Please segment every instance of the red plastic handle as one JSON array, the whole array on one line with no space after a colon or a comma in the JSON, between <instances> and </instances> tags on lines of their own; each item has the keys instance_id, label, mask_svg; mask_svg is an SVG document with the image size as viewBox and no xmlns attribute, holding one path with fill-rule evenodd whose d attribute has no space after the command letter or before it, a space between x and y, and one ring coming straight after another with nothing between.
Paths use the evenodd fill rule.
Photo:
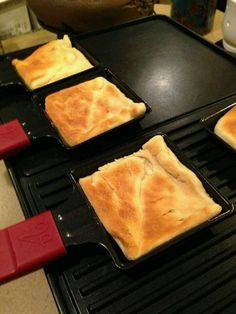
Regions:
<instances>
[{"instance_id":1,"label":"red plastic handle","mask_svg":"<svg viewBox=\"0 0 236 314\"><path fill-rule=\"evenodd\" d=\"M4 124L0 125L0 159L4 159L15 154L31 144L29 138L18 120L13 120Z\"/></svg>"},{"instance_id":2,"label":"red plastic handle","mask_svg":"<svg viewBox=\"0 0 236 314\"><path fill-rule=\"evenodd\" d=\"M60 257L67 255L65 247L59 233L52 215L50 211L46 211L46 212L9 227L0 231L0 283L44 266L48 263Z\"/></svg>"}]
</instances>

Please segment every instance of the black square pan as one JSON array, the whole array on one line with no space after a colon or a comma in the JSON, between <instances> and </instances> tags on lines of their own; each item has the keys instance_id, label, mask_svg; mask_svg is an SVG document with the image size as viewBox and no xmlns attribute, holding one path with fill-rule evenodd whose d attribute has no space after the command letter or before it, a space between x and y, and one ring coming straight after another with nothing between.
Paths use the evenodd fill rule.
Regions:
<instances>
[{"instance_id":1,"label":"black square pan","mask_svg":"<svg viewBox=\"0 0 236 314\"><path fill-rule=\"evenodd\" d=\"M59 83L52 84L50 87L42 88L32 94L23 87L17 84L7 84L1 88L0 92L0 118L5 124L0 126L0 157L3 158L13 155L15 150L18 151L30 145L32 140L44 137L52 137L57 139L65 149L73 149L100 137L105 134L112 134L113 131L131 124L138 121L151 111L151 109L145 102L146 110L144 115L131 120L100 134L77 145L69 146L64 140L45 112L45 98L50 94L60 90L95 78L101 76L105 78L115 85L129 98L136 102L143 102L143 100L139 97L125 84L121 81L107 69L93 69L86 72L83 76L79 75ZM23 135L23 141L21 137L17 138L17 136L22 133Z\"/></svg>"},{"instance_id":2,"label":"black square pan","mask_svg":"<svg viewBox=\"0 0 236 314\"><path fill-rule=\"evenodd\" d=\"M83 191L78 182L80 178L90 175L96 171L101 166L114 160L131 154L141 149L142 145L155 135L162 135L167 145L182 163L195 173L202 183L207 193L212 197L214 201L222 206L222 211L216 216L209 220L174 238L163 244L144 256L134 261L130 261L126 259L118 246L112 238L106 233L109 239L109 245L107 248L107 244L103 244L109 251L113 250L113 259L116 265L122 268L128 268L137 264L157 254L178 242L188 237L194 233L203 229L222 219L231 213L234 209L233 205L222 195L217 190L185 157L170 140L165 134L155 131L145 134L129 143L117 149L108 152L96 159L92 159L85 163L79 168L74 170L72 173L73 182L78 186L80 192L85 200L85 202L90 209L94 214L94 216L98 223L103 228L102 224L97 217L90 203L87 199Z\"/></svg>"},{"instance_id":3,"label":"black square pan","mask_svg":"<svg viewBox=\"0 0 236 314\"><path fill-rule=\"evenodd\" d=\"M146 114L151 113L151 107L146 103L132 90L122 81L113 73L109 69L105 69L99 68L101 69L96 69L89 71L82 76L79 76L67 79L58 83L52 84L44 88L38 89L35 93L34 98L34 102L38 104L42 108L45 115L50 122L51 125L57 130L50 118L45 111L45 100L47 96L51 94L59 91L63 89L71 87L83 82L93 79L100 76L106 79L113 84L127 97L137 103L141 102L145 104L146 110L145 114L142 116L137 117L118 126L112 129L106 131L73 147L68 145L61 136L58 131L58 137L63 146L67 149L75 148L81 145L81 144L89 142L96 138L98 138L105 134L112 133L112 131L133 123L139 121L144 118Z\"/></svg>"},{"instance_id":4,"label":"black square pan","mask_svg":"<svg viewBox=\"0 0 236 314\"><path fill-rule=\"evenodd\" d=\"M56 209L52 212L49 210L41 214L0 231L1 254L0 265L0 283L33 270L68 254L70 246L76 246L83 250L83 245L90 243L96 243L103 246L110 254L116 266L123 269L127 269L136 265L168 248L175 243L204 228L222 219L233 211L233 206L189 163L164 134L156 132L152 132L123 146L119 149L108 152L99 159L91 160L80 168L75 170L71 176L73 187L73 191L68 201ZM93 210L87 201L78 204L76 194L82 192L77 183L79 178L94 172L100 165L118 158L132 153L137 150L154 135L162 135L167 145L175 154L181 162L194 172L201 181L207 192L216 202L222 206L222 210L220 214L163 244L135 261L130 261L126 259L121 250L112 238L106 231Z\"/></svg>"},{"instance_id":5,"label":"black square pan","mask_svg":"<svg viewBox=\"0 0 236 314\"><path fill-rule=\"evenodd\" d=\"M218 140L234 152L236 152L236 150L222 139L222 138L217 135L214 131L215 126L219 119L222 117L231 109L236 105L236 103L234 103L208 116L202 118L200 121L207 131L212 135Z\"/></svg>"},{"instance_id":6,"label":"black square pan","mask_svg":"<svg viewBox=\"0 0 236 314\"><path fill-rule=\"evenodd\" d=\"M45 87L43 86L32 90L24 81L22 77L19 74L16 69L12 64L12 60L16 58L20 60L22 60L26 58L39 48L43 46L44 45L39 45L41 46L37 46L12 53L7 56L6 59L9 64L9 70L13 72L12 78L13 77L14 77L11 82L7 82L9 83L13 83L22 85L28 90L34 92L34 91ZM52 84L63 81L68 78L80 75L82 75L88 71L89 71L94 68L99 68L100 66L99 62L89 53L74 40L70 38L72 46L73 47L81 52L85 57L91 63L93 67L87 70L85 70L69 76L65 78L63 78L52 83L46 84L45 86L49 86Z\"/></svg>"}]
</instances>

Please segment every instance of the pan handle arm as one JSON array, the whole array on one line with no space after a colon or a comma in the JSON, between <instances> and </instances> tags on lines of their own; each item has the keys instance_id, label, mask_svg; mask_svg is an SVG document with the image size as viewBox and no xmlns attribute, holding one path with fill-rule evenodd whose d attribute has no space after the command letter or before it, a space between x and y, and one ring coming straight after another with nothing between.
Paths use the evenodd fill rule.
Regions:
<instances>
[{"instance_id":1,"label":"pan handle arm","mask_svg":"<svg viewBox=\"0 0 236 314\"><path fill-rule=\"evenodd\" d=\"M60 236L53 217L51 211L46 211L46 212L9 227L0 231L0 284L4 282L44 266L50 262L56 259L67 255L67 253L63 242Z\"/></svg>"},{"instance_id":2,"label":"pan handle arm","mask_svg":"<svg viewBox=\"0 0 236 314\"><path fill-rule=\"evenodd\" d=\"M4 159L15 154L23 149L28 146L31 145L30 140L20 123L17 119L8 122L1 125L0 126L0 159Z\"/></svg>"}]
</instances>

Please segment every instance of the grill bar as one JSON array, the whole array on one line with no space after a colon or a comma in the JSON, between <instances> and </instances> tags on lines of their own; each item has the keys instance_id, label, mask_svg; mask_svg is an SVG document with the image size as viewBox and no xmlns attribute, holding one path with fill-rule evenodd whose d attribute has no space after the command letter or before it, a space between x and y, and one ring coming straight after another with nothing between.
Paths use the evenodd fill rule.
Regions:
<instances>
[{"instance_id":1,"label":"grill bar","mask_svg":"<svg viewBox=\"0 0 236 314\"><path fill-rule=\"evenodd\" d=\"M207 229L197 233L131 270L127 271L121 271L114 267L111 260L103 249L92 247L71 250L73 263L69 260L61 271L73 303L78 312L82 310L92 314L103 313L198 313L214 313L223 310L229 313L234 307L236 302L234 298L235 287L236 219L235 214ZM208 179L217 188L235 204L236 198L236 162L235 155L210 135L199 122L199 119L209 113L209 108L204 108L191 115L184 116L158 127L158 131L162 131L168 135L185 155ZM80 161L65 162L55 159L53 170L49 169L41 173L25 168L25 172L33 174L24 179L26 196L30 195L36 208L40 211L48 208L63 207L64 201L69 199L72 191L66 172L80 166ZM65 208L65 219L70 219L74 208ZM76 232L76 222L72 227L71 232ZM78 198L78 205L82 200Z\"/></svg>"}]
</instances>

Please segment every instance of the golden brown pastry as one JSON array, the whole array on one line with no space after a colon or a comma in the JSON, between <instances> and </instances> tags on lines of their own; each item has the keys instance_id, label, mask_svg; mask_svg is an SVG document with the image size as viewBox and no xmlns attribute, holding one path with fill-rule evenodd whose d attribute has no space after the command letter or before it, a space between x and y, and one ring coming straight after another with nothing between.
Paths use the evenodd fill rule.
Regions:
<instances>
[{"instance_id":1,"label":"golden brown pastry","mask_svg":"<svg viewBox=\"0 0 236 314\"><path fill-rule=\"evenodd\" d=\"M233 148L236 150L236 106L232 106L234 107L228 111L224 116L219 119L215 126L214 132L228 144Z\"/></svg>"},{"instance_id":2,"label":"golden brown pastry","mask_svg":"<svg viewBox=\"0 0 236 314\"><path fill-rule=\"evenodd\" d=\"M128 98L113 84L101 76L96 78L65 89L61 90L46 97L45 104L45 110L55 126L67 144L73 146L83 142L95 136L122 124L145 114L146 108L145 103L136 103L132 100Z\"/></svg>"},{"instance_id":3,"label":"golden brown pastry","mask_svg":"<svg viewBox=\"0 0 236 314\"><path fill-rule=\"evenodd\" d=\"M154 137L144 144L142 149L130 155L114 161L101 167L91 175L80 179L79 183L103 225L116 241L128 259L133 260L138 258L171 239L184 232L219 214L221 210L221 206L215 203L205 190L202 184L195 174L180 162L174 154L167 146L161 135Z\"/></svg>"},{"instance_id":4,"label":"golden brown pastry","mask_svg":"<svg viewBox=\"0 0 236 314\"><path fill-rule=\"evenodd\" d=\"M18 73L24 81L29 88L33 90L72 75L83 71L93 67L83 54L77 49L72 47L69 37L66 34L63 39L59 39L53 40L37 49L29 56L23 60L15 59L12 60L12 64L16 69Z\"/></svg>"}]
</instances>

